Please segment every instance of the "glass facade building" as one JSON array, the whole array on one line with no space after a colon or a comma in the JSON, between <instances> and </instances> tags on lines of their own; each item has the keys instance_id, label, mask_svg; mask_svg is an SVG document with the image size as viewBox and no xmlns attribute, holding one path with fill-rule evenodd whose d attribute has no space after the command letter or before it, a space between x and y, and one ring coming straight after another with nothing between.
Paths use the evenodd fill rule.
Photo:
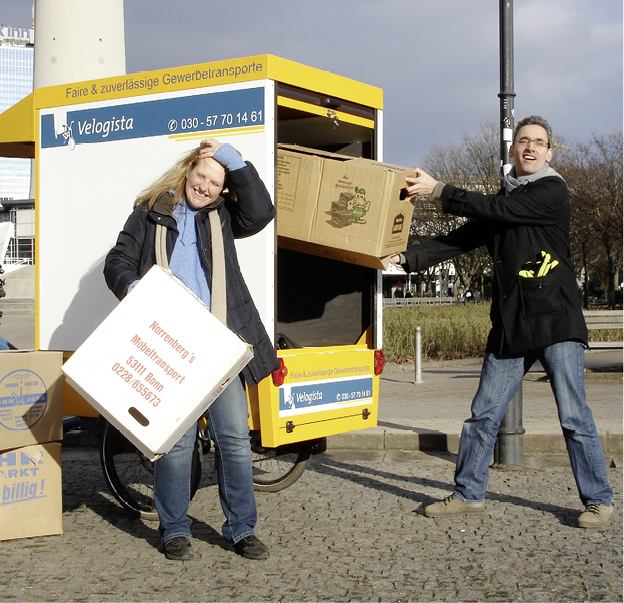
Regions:
<instances>
[{"instance_id":1,"label":"glass facade building","mask_svg":"<svg viewBox=\"0 0 624 603\"><path fill-rule=\"evenodd\" d=\"M10 263L33 263L35 255L35 223L34 201L30 199L31 173L32 159L0 157L0 222L12 222L15 228L13 237L10 241L6 253L5 264ZM34 31L30 29L1 26L0 31L0 113L5 111L28 95L33 91L34 67Z\"/></svg>"},{"instance_id":2,"label":"glass facade building","mask_svg":"<svg viewBox=\"0 0 624 603\"><path fill-rule=\"evenodd\" d=\"M3 26L0 30L0 112L3 112L30 94L33 90L34 50L34 30L28 29ZM0 158L0 200L28 199L30 195L31 165L31 159L11 158Z\"/></svg>"}]
</instances>

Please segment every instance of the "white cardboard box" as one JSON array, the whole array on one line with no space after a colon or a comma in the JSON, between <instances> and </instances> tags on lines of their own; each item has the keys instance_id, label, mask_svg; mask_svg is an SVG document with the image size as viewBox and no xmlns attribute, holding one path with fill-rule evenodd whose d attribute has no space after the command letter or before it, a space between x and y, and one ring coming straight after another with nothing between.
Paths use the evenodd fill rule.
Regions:
<instances>
[{"instance_id":1,"label":"white cardboard box","mask_svg":"<svg viewBox=\"0 0 624 603\"><path fill-rule=\"evenodd\" d=\"M68 382L141 451L152 460L168 452L184 433L204 412L229 383L253 357L252 348L215 318L204 304L167 270L154 266L91 335L63 365L63 371Z\"/></svg>"}]
</instances>

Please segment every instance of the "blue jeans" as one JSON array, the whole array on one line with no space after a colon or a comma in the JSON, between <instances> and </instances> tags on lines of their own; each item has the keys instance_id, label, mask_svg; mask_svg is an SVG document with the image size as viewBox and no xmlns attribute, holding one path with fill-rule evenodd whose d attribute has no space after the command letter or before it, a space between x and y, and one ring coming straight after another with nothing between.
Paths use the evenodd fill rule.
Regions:
<instances>
[{"instance_id":1,"label":"blue jeans","mask_svg":"<svg viewBox=\"0 0 624 603\"><path fill-rule=\"evenodd\" d=\"M241 379L237 376L205 412L210 433L215 445L216 463L220 503L225 516L222 532L228 542L235 543L247 536L253 535L257 517L253 485L248 416L247 396ZM190 502L190 480L192 456L197 427L194 423L169 452L154 463L154 501L159 514L161 538L164 543L178 536L190 536L191 519L187 514Z\"/></svg>"},{"instance_id":2,"label":"blue jeans","mask_svg":"<svg viewBox=\"0 0 624 603\"><path fill-rule=\"evenodd\" d=\"M455 477L455 497L466 502L483 502L487 485L489 468L499 427L509 403L516 393L524 376L536 360L540 361L548 376L558 409L558 414L580 498L584 505L592 504L611 505L613 494L608 482L605 459L591 411L586 402L584 383L584 344L572 341L567 341L526 353L519 357L501 356L489 353L485 355L479 386L471 407L472 416L464 422L459 448Z\"/></svg>"}]
</instances>

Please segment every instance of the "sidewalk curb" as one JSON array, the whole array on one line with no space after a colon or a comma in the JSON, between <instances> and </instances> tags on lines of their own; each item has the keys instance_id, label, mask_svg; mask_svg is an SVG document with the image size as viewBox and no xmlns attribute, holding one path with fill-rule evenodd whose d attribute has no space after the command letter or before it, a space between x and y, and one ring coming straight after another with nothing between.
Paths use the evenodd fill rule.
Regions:
<instances>
[{"instance_id":1,"label":"sidewalk curb","mask_svg":"<svg viewBox=\"0 0 624 603\"><path fill-rule=\"evenodd\" d=\"M622 363L610 365L594 369L585 369L585 380L622 380L624 376ZM423 371L456 366L482 365L483 358L468 358L462 359L431 361L423 362L421 366ZM382 375L382 379L384 374L392 374L410 372L415 374L415 364L413 363L403 363L385 364ZM538 369L529 371L523 379L532 380L547 379L546 373L541 370Z\"/></svg>"},{"instance_id":2,"label":"sidewalk curb","mask_svg":"<svg viewBox=\"0 0 624 603\"><path fill-rule=\"evenodd\" d=\"M443 452L457 453L459 444L459 434L447 434L438 432L418 433L407 430L388 430L379 427L327 437L327 450L387 450ZM523 434L522 439L523 454L567 454L564 436L560 434ZM601 443L606 460L620 459L624 456L623 445L623 437L621 433L599 433Z\"/></svg>"}]
</instances>

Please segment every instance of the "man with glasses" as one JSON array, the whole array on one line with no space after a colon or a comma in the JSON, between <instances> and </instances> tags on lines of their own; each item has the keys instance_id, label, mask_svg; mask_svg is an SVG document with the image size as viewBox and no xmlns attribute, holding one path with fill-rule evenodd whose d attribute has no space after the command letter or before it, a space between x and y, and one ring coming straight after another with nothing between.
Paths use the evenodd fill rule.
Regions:
<instances>
[{"instance_id":1,"label":"man with glasses","mask_svg":"<svg viewBox=\"0 0 624 603\"><path fill-rule=\"evenodd\" d=\"M509 154L513 164L498 195L471 192L438 181L418 168L418 178L406 178L408 196L431 195L442 202L443 212L470 219L464 225L451 232L410 248L402 254L393 256L392 261L403 265L406 272L418 272L485 244L493 260L494 274L491 315L492 325L488 338L478 390L472 402L471 417L464 422L457 459L454 492L449 496L424 508L425 516L435 517L484 512L489 468L500 423L526 372L538 359L548 374L578 491L585 510L578 518L578 527L593 528L605 526L613 516L612 491L608 482L605 460L591 411L586 402L584 384L584 354L587 344L587 330L577 289L575 270L570 257L570 202L566 182L549 164L553 154L551 128L542 117L532 116L518 121Z\"/></svg>"}]
</instances>

